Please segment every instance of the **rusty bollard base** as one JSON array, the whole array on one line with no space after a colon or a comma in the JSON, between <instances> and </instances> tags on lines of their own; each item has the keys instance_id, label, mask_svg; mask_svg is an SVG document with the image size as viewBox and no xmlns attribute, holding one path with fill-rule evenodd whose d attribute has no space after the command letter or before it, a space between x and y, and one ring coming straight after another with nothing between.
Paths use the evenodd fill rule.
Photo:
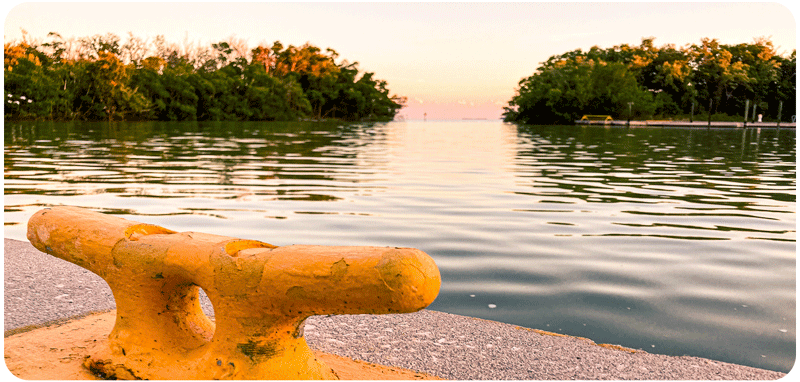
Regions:
<instances>
[{"instance_id":1,"label":"rusty bollard base","mask_svg":"<svg viewBox=\"0 0 800 382\"><path fill-rule=\"evenodd\" d=\"M179 233L155 225L143 224L75 207L54 207L38 211L28 222L28 239L39 250L81 266L97 274L109 284L116 302L117 314L115 325L109 336L109 348L88 358L86 366L99 375L120 379L338 379L336 373L315 357L303 338L303 323L310 315L410 313L428 306L438 294L441 283L438 267L428 255L416 249L387 247L342 247L299 245L277 247L263 242L194 232ZM214 306L215 323L201 311L198 296L200 287L205 291Z\"/></svg>"}]
</instances>

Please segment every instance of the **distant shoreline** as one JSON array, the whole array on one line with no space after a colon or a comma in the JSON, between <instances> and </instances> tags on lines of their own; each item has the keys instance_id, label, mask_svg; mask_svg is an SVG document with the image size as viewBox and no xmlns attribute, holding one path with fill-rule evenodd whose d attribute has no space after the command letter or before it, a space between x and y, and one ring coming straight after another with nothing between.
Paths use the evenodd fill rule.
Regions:
<instances>
[{"instance_id":1,"label":"distant shoreline","mask_svg":"<svg viewBox=\"0 0 800 382\"><path fill-rule=\"evenodd\" d=\"M667 121L661 120L629 121L623 120L597 121L579 120L574 123L577 125L610 125L619 126L621 125L635 127L685 127L740 128L783 128L796 129L796 122L782 122L779 124L776 122L749 122L745 124L744 122L718 121Z\"/></svg>"}]
</instances>

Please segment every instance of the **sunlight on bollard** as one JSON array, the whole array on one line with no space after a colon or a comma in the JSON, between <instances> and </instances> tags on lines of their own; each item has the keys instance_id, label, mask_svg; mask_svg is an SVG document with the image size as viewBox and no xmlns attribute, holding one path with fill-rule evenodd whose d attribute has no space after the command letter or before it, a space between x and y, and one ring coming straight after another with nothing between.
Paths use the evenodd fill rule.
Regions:
<instances>
[{"instance_id":1,"label":"sunlight on bollard","mask_svg":"<svg viewBox=\"0 0 800 382\"><path fill-rule=\"evenodd\" d=\"M97 274L108 283L116 300L117 314L115 325L108 338L109 348L88 358L85 366L106 378L129 379L338 379L336 373L315 357L303 338L303 323L310 315L410 313L428 306L438 294L441 283L439 271L432 258L417 249L386 247L350 247L295 245L279 247L257 241L193 232L178 233L155 225L143 224L75 207L54 207L37 212L28 222L28 239L39 250L76 264ZM199 287L205 291L214 307L215 324L202 312L199 302Z\"/></svg>"}]
</instances>

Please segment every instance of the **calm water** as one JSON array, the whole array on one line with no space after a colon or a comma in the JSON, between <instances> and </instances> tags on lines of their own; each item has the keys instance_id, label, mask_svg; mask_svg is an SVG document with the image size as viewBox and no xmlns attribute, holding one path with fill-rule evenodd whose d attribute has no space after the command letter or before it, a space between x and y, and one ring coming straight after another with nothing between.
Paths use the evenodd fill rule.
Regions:
<instances>
[{"instance_id":1,"label":"calm water","mask_svg":"<svg viewBox=\"0 0 800 382\"><path fill-rule=\"evenodd\" d=\"M265 241L273 244L366 245L410 246L424 250L436 260L443 277L442 291L430 309L512 323L665 354L699 356L787 372L795 361L796 305L796 137L795 130L687 129L520 126L492 121L414 122L375 124L249 123L178 124L174 123L5 123L5 237L25 240L25 224L32 213L45 206L63 204L85 207L182 231L200 231Z\"/></svg>"}]
</instances>

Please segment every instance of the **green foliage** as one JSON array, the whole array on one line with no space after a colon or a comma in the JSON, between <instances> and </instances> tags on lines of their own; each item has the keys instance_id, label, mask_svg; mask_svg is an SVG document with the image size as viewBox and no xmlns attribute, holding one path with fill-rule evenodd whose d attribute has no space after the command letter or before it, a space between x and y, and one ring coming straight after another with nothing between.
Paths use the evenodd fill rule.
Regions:
<instances>
[{"instance_id":1,"label":"green foliage","mask_svg":"<svg viewBox=\"0 0 800 382\"><path fill-rule=\"evenodd\" d=\"M758 112L764 115L765 120L777 120L781 102L784 108L780 117L785 121L791 117L796 100L796 55L794 51L789 58L778 56L769 40L760 37L753 44L723 45L712 39L702 39L700 44L678 49L671 45L655 47L653 38L645 38L639 47L621 45L606 49L594 47L587 52L577 50L551 57L539 67L533 75L521 80L516 94L505 109L504 116L506 121L542 124L560 124L571 123L586 114L610 115L618 119L668 118L690 114L713 113L712 118L721 118L725 115L741 119L746 102L758 105Z\"/></svg>"},{"instance_id":2,"label":"green foliage","mask_svg":"<svg viewBox=\"0 0 800 382\"><path fill-rule=\"evenodd\" d=\"M241 42L233 40L212 44L211 49L182 49L167 43L160 35L149 47L143 40L133 37L125 44L114 34L99 35L66 42L59 34L50 33L50 41L38 45L28 42L4 44L5 116L7 120L23 119L44 120L253 120L286 121L304 119L391 120L403 105L404 99L390 95L385 82L373 79L373 73L360 74L355 64L337 63L338 54L330 49L323 51L311 45L285 47L278 41L270 47L260 46L249 52Z\"/></svg>"}]
</instances>

